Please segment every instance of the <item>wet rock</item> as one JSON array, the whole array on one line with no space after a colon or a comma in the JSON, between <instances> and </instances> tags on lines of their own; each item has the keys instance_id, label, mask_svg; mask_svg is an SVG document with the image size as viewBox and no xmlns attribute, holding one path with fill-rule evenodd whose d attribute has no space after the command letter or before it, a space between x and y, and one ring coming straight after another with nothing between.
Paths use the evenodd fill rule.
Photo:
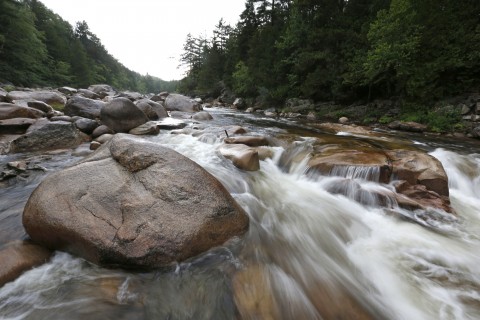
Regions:
<instances>
[{"instance_id":1,"label":"wet rock","mask_svg":"<svg viewBox=\"0 0 480 320\"><path fill-rule=\"evenodd\" d=\"M246 108L247 106L246 101L242 98L236 98L232 105L233 105L234 108L242 110Z\"/></svg>"},{"instance_id":2,"label":"wet rock","mask_svg":"<svg viewBox=\"0 0 480 320\"><path fill-rule=\"evenodd\" d=\"M13 118L15 119L0 120L0 134L24 134L29 127L36 121L35 119L27 118Z\"/></svg>"},{"instance_id":3,"label":"wet rock","mask_svg":"<svg viewBox=\"0 0 480 320\"><path fill-rule=\"evenodd\" d=\"M264 146L268 146L270 144L269 143L266 137L260 136L235 136L237 137L233 137L227 138L223 141L227 144L243 144L252 147Z\"/></svg>"},{"instance_id":4,"label":"wet rock","mask_svg":"<svg viewBox=\"0 0 480 320\"><path fill-rule=\"evenodd\" d=\"M248 113L254 113L255 111L256 110L252 107L250 107L246 109L245 112Z\"/></svg>"},{"instance_id":5,"label":"wet rock","mask_svg":"<svg viewBox=\"0 0 480 320\"><path fill-rule=\"evenodd\" d=\"M64 107L67 101L66 97L62 94L58 92L50 91L12 91L8 93L7 98L9 101L20 100L35 100L42 101L52 106L59 106Z\"/></svg>"},{"instance_id":6,"label":"wet rock","mask_svg":"<svg viewBox=\"0 0 480 320\"><path fill-rule=\"evenodd\" d=\"M192 116L192 119L199 121L205 121L212 120L213 118L210 113L209 113L205 111L202 111L197 113Z\"/></svg>"},{"instance_id":7,"label":"wet rock","mask_svg":"<svg viewBox=\"0 0 480 320\"><path fill-rule=\"evenodd\" d=\"M126 98L116 98L108 103L101 109L100 116L101 122L116 132L126 132L143 124L149 121L147 117L133 102Z\"/></svg>"},{"instance_id":8,"label":"wet rock","mask_svg":"<svg viewBox=\"0 0 480 320\"><path fill-rule=\"evenodd\" d=\"M13 161L13 162L6 163L8 167L13 168L20 171L26 171L27 169L27 163L24 161Z\"/></svg>"},{"instance_id":9,"label":"wet rock","mask_svg":"<svg viewBox=\"0 0 480 320\"><path fill-rule=\"evenodd\" d=\"M29 131L25 134L12 141L10 145L10 153L26 152L42 150L51 150L75 147L88 140L88 137L77 129L73 123L67 122L59 121L57 122L48 122L34 130ZM32 125L29 130L33 127Z\"/></svg>"},{"instance_id":10,"label":"wet rock","mask_svg":"<svg viewBox=\"0 0 480 320\"><path fill-rule=\"evenodd\" d=\"M33 240L50 248L69 251L97 264L126 267L155 268L171 264L199 254L215 246L220 245L233 236L244 234L248 227L248 217L221 184L212 176L194 162L172 150L128 135L118 134L108 143L80 163L47 177L32 194L25 207L23 221L26 230Z\"/></svg>"},{"instance_id":11,"label":"wet rock","mask_svg":"<svg viewBox=\"0 0 480 320\"><path fill-rule=\"evenodd\" d=\"M16 241L8 244L0 251L0 275L0 287L9 282L13 281L23 273L35 267L42 265L50 259L52 252L40 246L27 242Z\"/></svg>"},{"instance_id":12,"label":"wet rock","mask_svg":"<svg viewBox=\"0 0 480 320\"><path fill-rule=\"evenodd\" d=\"M65 107L64 111L66 115L71 116L80 116L86 118L93 119L93 120L100 117L100 112L105 104L104 102L87 98L80 96L75 96L69 99Z\"/></svg>"},{"instance_id":13,"label":"wet rock","mask_svg":"<svg viewBox=\"0 0 480 320\"><path fill-rule=\"evenodd\" d=\"M107 126L105 125L101 125L94 129L92 133L92 138L95 139L105 134L114 134L115 132Z\"/></svg>"},{"instance_id":14,"label":"wet rock","mask_svg":"<svg viewBox=\"0 0 480 320\"><path fill-rule=\"evenodd\" d=\"M410 122L394 121L388 125L389 128L394 130L398 130L414 132L423 132L427 130L427 126L416 122Z\"/></svg>"},{"instance_id":15,"label":"wet rock","mask_svg":"<svg viewBox=\"0 0 480 320\"><path fill-rule=\"evenodd\" d=\"M453 213L448 196L442 196L435 192L430 190L425 186L420 184L412 185L406 181L398 181L395 185L396 191L401 194L407 197L412 203L407 202L400 198L399 205L400 206L407 209L424 209L428 207L438 208L443 210L449 213Z\"/></svg>"},{"instance_id":16,"label":"wet rock","mask_svg":"<svg viewBox=\"0 0 480 320\"><path fill-rule=\"evenodd\" d=\"M165 106L166 110L171 111L191 112L189 113L201 111L201 105L195 101L185 96L178 94L170 94L166 97L165 102Z\"/></svg>"},{"instance_id":17,"label":"wet rock","mask_svg":"<svg viewBox=\"0 0 480 320\"><path fill-rule=\"evenodd\" d=\"M0 120L12 119L15 118L40 118L45 116L45 113L39 110L28 107L21 106L9 103L0 103Z\"/></svg>"},{"instance_id":18,"label":"wet rock","mask_svg":"<svg viewBox=\"0 0 480 320\"><path fill-rule=\"evenodd\" d=\"M353 134L367 135L371 135L371 130L367 127L358 126L354 125L347 125L339 123L321 123L319 124L312 124L314 127L330 132L334 133L345 132Z\"/></svg>"},{"instance_id":19,"label":"wet rock","mask_svg":"<svg viewBox=\"0 0 480 320\"><path fill-rule=\"evenodd\" d=\"M129 131L129 134L138 135L156 135L158 134L160 130L156 122L150 121L135 128Z\"/></svg>"},{"instance_id":20,"label":"wet rock","mask_svg":"<svg viewBox=\"0 0 480 320\"><path fill-rule=\"evenodd\" d=\"M392 179L397 180L404 180L413 185L419 184L424 186L429 190L433 191L442 196L449 196L448 182L448 178L440 161L433 157L425 153L419 151L405 150L393 150L391 151L387 151L386 153L393 165Z\"/></svg>"},{"instance_id":21,"label":"wet rock","mask_svg":"<svg viewBox=\"0 0 480 320\"><path fill-rule=\"evenodd\" d=\"M85 118L81 118L74 121L75 125L80 131L81 131L87 134L92 134L92 133L99 125L97 121L91 119Z\"/></svg>"},{"instance_id":22,"label":"wet rock","mask_svg":"<svg viewBox=\"0 0 480 320\"><path fill-rule=\"evenodd\" d=\"M220 154L231 161L236 167L242 170L249 171L256 171L260 169L259 157L259 153L254 149L245 145L239 144L232 144L230 145L223 145L219 148Z\"/></svg>"},{"instance_id":23,"label":"wet rock","mask_svg":"<svg viewBox=\"0 0 480 320\"><path fill-rule=\"evenodd\" d=\"M166 110L162 105L151 100L145 99L141 99L143 100L140 100L135 103L138 108L143 111L150 121L151 120L156 120L169 117L168 116L168 114Z\"/></svg>"},{"instance_id":24,"label":"wet rock","mask_svg":"<svg viewBox=\"0 0 480 320\"><path fill-rule=\"evenodd\" d=\"M347 178L361 178L366 180L384 183L389 183L392 169L389 159L385 153L373 150L348 150L342 149L340 152L332 154L316 154L309 160L308 164L309 168L308 172L313 173L317 172L326 175L339 176Z\"/></svg>"}]
</instances>

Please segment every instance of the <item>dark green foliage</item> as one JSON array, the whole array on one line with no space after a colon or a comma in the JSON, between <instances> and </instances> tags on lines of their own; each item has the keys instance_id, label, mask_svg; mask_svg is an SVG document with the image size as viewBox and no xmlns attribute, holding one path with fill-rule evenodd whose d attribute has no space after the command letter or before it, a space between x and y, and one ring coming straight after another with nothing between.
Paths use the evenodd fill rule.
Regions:
<instances>
[{"instance_id":1,"label":"dark green foliage","mask_svg":"<svg viewBox=\"0 0 480 320\"><path fill-rule=\"evenodd\" d=\"M32 86L40 85L86 87L95 83L108 83L119 89L128 89L143 92L175 91L177 83L164 81L148 75L143 76L126 68L108 53L97 36L91 32L86 22L78 22L75 29L67 22L47 8L39 0L0 0L0 82L11 82L17 85Z\"/></svg>"},{"instance_id":2,"label":"dark green foliage","mask_svg":"<svg viewBox=\"0 0 480 320\"><path fill-rule=\"evenodd\" d=\"M191 68L183 82L191 92L198 94L209 94L218 81L233 89L237 95L257 99L260 95L270 103L280 103L290 97L301 97L321 101L351 102L360 100L366 103L379 98L394 98L403 101L419 101L424 111L435 101L445 97L469 91L479 91L480 81L480 2L474 0L271 0L246 0L245 8L236 27L229 30L224 50L219 51L213 46L214 40L207 40L204 47L197 46L197 63ZM423 119L434 127L445 126L433 124L433 120Z\"/></svg>"}]
</instances>

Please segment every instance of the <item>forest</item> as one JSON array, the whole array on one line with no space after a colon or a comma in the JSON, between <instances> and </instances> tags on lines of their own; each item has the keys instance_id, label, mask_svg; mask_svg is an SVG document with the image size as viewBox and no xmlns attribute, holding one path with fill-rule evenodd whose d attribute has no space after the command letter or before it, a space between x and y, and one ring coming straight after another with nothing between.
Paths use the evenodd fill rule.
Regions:
<instances>
[{"instance_id":1,"label":"forest","mask_svg":"<svg viewBox=\"0 0 480 320\"><path fill-rule=\"evenodd\" d=\"M231 88L236 95L273 104L279 104L291 97L307 98L316 101L334 101L340 103L367 102L377 99L396 99L429 104L443 98L468 92L478 92L480 81L480 2L476 0L259 0L247 0L239 21L235 27L228 26L221 19L210 39L189 34L186 39L181 62L188 67L188 75L180 82L180 90L195 95L218 96L222 88Z\"/></svg>"},{"instance_id":2,"label":"forest","mask_svg":"<svg viewBox=\"0 0 480 320\"><path fill-rule=\"evenodd\" d=\"M107 51L97 36L91 32L88 25L85 21L79 22L73 27L39 1L35 0L0 0L0 83L11 83L17 86L60 86L87 87L92 84L99 83L108 83L118 89L126 89L144 92L174 91L176 87L176 81L167 81L148 75L144 76L130 70L124 66Z\"/></svg>"}]
</instances>

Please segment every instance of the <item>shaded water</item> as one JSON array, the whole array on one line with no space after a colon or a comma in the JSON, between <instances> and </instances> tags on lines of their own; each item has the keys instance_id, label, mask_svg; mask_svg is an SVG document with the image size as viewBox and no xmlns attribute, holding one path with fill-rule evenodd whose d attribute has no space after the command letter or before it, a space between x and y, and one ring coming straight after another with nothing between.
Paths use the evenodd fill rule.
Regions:
<instances>
[{"instance_id":1,"label":"shaded water","mask_svg":"<svg viewBox=\"0 0 480 320\"><path fill-rule=\"evenodd\" d=\"M261 171L252 173L239 171L228 161L219 157L216 149L222 140L212 134L201 137L163 133L150 139L174 149L197 162L220 180L252 219L248 233L189 261L178 264L176 268L141 274L101 268L64 253L57 253L49 263L28 272L15 281L0 288L0 318L7 319L342 319L480 319L480 173L480 146L474 143L467 147L416 136L377 138L346 135L332 136L286 120L280 122L221 110L210 110L216 119L214 125L240 124L255 132L278 137L289 136L291 148L281 141L274 149L274 157L261 162ZM341 168L331 176L311 176L306 174L308 155L319 139L328 144L340 143L355 146L370 143L377 145L395 144L410 148L416 145L430 152L442 162L448 174L451 200L458 217L439 212L436 219L429 221L417 219L422 213L396 208L395 201L381 202L374 195L379 190L386 194L394 192L391 186L365 180L372 172L360 172L350 168ZM30 180L0 190L2 243L23 235L18 223L19 215L28 196L45 175L41 174ZM52 171L77 159L67 153L51 157ZM400 215L389 214L393 207Z\"/></svg>"}]
</instances>

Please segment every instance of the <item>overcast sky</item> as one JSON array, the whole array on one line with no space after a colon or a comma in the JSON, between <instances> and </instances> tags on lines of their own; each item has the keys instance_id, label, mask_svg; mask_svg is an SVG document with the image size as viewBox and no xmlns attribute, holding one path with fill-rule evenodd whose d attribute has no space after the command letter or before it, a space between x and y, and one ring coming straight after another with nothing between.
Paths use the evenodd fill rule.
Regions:
<instances>
[{"instance_id":1,"label":"overcast sky","mask_svg":"<svg viewBox=\"0 0 480 320\"><path fill-rule=\"evenodd\" d=\"M39 0L50 9L74 26L77 21L86 21L91 31L97 36L108 51L112 55L128 68L142 74L149 74L167 80L179 79L183 77L184 70L177 69L184 42L188 33L196 36L205 34L210 38L215 25L221 18L234 27L244 7L245 0Z\"/></svg>"}]
</instances>

